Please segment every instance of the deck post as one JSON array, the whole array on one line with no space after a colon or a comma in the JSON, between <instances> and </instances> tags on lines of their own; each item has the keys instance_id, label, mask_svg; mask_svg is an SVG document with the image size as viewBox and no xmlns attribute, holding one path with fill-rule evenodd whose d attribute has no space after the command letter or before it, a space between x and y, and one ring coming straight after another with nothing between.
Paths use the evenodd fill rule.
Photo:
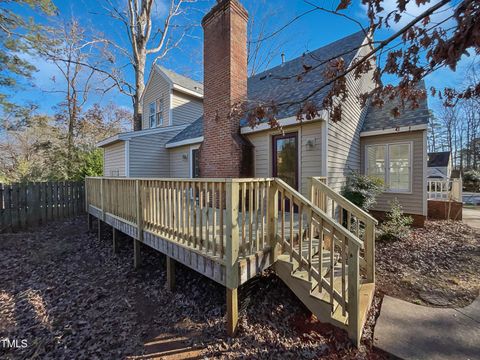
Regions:
<instances>
[{"instance_id":1,"label":"deck post","mask_svg":"<svg viewBox=\"0 0 480 360\"><path fill-rule=\"evenodd\" d=\"M280 251L280 245L277 241L278 212L278 188L275 182L271 181L269 184L268 191L267 217L267 224L268 238L270 243L271 253L271 263L273 264L277 259L278 255Z\"/></svg>"},{"instance_id":2,"label":"deck post","mask_svg":"<svg viewBox=\"0 0 480 360\"><path fill-rule=\"evenodd\" d=\"M365 249L366 271L366 277L368 283L375 283L375 224L371 221L366 221L365 236Z\"/></svg>"},{"instance_id":3,"label":"deck post","mask_svg":"<svg viewBox=\"0 0 480 360\"><path fill-rule=\"evenodd\" d=\"M114 227L112 225L112 237L113 253L116 254L118 250L118 230Z\"/></svg>"},{"instance_id":4,"label":"deck post","mask_svg":"<svg viewBox=\"0 0 480 360\"><path fill-rule=\"evenodd\" d=\"M97 218L98 231L97 235L98 233L98 239L100 242L101 238L102 232L101 230L102 230L101 228L102 222L100 218Z\"/></svg>"},{"instance_id":5,"label":"deck post","mask_svg":"<svg viewBox=\"0 0 480 360\"><path fill-rule=\"evenodd\" d=\"M134 245L134 266L136 270L140 265L141 258L140 257L140 243L143 237L142 229L143 225L142 217L141 200L140 184L138 178L135 182L136 202L136 211L137 233L137 237L133 239Z\"/></svg>"},{"instance_id":6,"label":"deck post","mask_svg":"<svg viewBox=\"0 0 480 360\"><path fill-rule=\"evenodd\" d=\"M357 348L359 347L362 327L360 323L359 304L360 278L359 273L360 272L359 263L360 250L358 246L352 242L349 242L348 247L348 333L350 338Z\"/></svg>"},{"instance_id":7,"label":"deck post","mask_svg":"<svg viewBox=\"0 0 480 360\"><path fill-rule=\"evenodd\" d=\"M166 266L167 268L167 287L169 291L173 291L175 288L175 260L169 256L167 256Z\"/></svg>"},{"instance_id":8,"label":"deck post","mask_svg":"<svg viewBox=\"0 0 480 360\"><path fill-rule=\"evenodd\" d=\"M227 299L227 332L229 336L233 336L236 332L238 323L238 304L237 289L239 285L239 266L238 262L239 254L239 228L238 224L239 198L239 183L231 179L226 179L226 248L225 257L226 277Z\"/></svg>"},{"instance_id":9,"label":"deck post","mask_svg":"<svg viewBox=\"0 0 480 360\"><path fill-rule=\"evenodd\" d=\"M91 214L87 213L87 217L88 229L90 231L93 229L92 216Z\"/></svg>"},{"instance_id":10,"label":"deck post","mask_svg":"<svg viewBox=\"0 0 480 360\"><path fill-rule=\"evenodd\" d=\"M226 288L227 294L226 293L227 304L227 334L230 336L234 336L237 330L238 320L238 288L232 289Z\"/></svg>"}]
</instances>

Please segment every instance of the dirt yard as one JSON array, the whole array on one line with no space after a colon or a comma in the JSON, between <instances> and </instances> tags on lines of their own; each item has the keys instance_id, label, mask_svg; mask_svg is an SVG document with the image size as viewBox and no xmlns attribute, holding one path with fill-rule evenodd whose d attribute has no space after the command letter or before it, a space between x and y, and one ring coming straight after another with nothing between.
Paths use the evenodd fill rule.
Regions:
<instances>
[{"instance_id":1,"label":"dirt yard","mask_svg":"<svg viewBox=\"0 0 480 360\"><path fill-rule=\"evenodd\" d=\"M0 346L0 358L13 359L87 359L157 358L174 359L197 358L276 358L306 359L327 358L384 359L385 355L371 348L373 328L382 297L376 296L360 351L351 347L345 333L320 323L309 316L308 312L290 291L274 274L268 273L250 282L240 290L241 311L238 337L228 338L224 331L225 292L222 287L190 270L179 265L176 272L177 288L173 293L166 290L165 256L142 247L142 267L136 272L133 268L133 255L131 238L121 238L119 254L112 254L111 237L107 229L101 242L94 233L88 233L84 217L54 224L30 232L0 235L0 339L27 340L27 346L8 350ZM438 245L420 246L399 243L378 244L377 253L379 296L383 293L415 300L425 283L433 285L437 273L445 280L448 273L452 280L442 288L451 288L461 294L461 301L466 302L473 297L474 273L478 274L479 239L469 235L467 227L454 228L462 234L457 240L438 240ZM441 264L436 273L432 273L434 259ZM448 256L438 249L451 245ZM407 245L412 249L412 255L405 254ZM469 263L458 269L454 268L464 262ZM398 250L402 255L391 255Z\"/></svg>"},{"instance_id":2,"label":"dirt yard","mask_svg":"<svg viewBox=\"0 0 480 360\"><path fill-rule=\"evenodd\" d=\"M390 242L377 242L376 246L377 272L377 288L380 292L418 304L434 306L462 307L468 305L479 295L480 283L480 231L472 228L460 222L438 221L427 221L424 228L415 229L410 236L402 240Z\"/></svg>"}]
</instances>

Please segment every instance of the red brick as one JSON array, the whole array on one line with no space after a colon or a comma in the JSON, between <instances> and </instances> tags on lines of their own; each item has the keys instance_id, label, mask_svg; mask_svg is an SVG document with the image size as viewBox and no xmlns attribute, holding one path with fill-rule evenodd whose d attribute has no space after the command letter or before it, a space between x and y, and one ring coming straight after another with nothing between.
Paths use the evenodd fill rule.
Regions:
<instances>
[{"instance_id":1,"label":"red brick","mask_svg":"<svg viewBox=\"0 0 480 360\"><path fill-rule=\"evenodd\" d=\"M232 114L232 107L247 99L247 29L248 13L237 0L220 0L203 19L202 24L204 31L204 140L200 149L200 176L205 177L235 177L250 176L252 147L250 143L240 135L240 117Z\"/></svg>"}]
</instances>

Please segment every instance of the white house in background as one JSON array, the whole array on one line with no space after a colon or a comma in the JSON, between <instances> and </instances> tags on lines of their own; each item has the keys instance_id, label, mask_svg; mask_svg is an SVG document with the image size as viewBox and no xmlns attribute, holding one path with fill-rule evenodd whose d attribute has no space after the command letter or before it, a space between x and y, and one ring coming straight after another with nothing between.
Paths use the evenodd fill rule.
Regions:
<instances>
[{"instance_id":1,"label":"white house in background","mask_svg":"<svg viewBox=\"0 0 480 360\"><path fill-rule=\"evenodd\" d=\"M430 179L448 179L451 177L452 167L451 154L450 150L445 152L432 152L428 153L427 172L427 177Z\"/></svg>"}]
</instances>

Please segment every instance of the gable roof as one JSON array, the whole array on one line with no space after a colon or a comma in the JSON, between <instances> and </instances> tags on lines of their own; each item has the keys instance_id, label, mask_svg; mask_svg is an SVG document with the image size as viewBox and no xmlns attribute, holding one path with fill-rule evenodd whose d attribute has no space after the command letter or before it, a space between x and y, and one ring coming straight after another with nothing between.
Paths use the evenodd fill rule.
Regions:
<instances>
[{"instance_id":1,"label":"gable roof","mask_svg":"<svg viewBox=\"0 0 480 360\"><path fill-rule=\"evenodd\" d=\"M327 60L342 55L348 65L355 57L359 46L365 41L365 34L360 31L315 50L304 54L283 64L248 78L248 99L255 101L268 101L273 100L277 102L301 100L323 83L323 72L327 65L319 66L306 74L300 82L295 77L304 70L303 66L317 65L323 60ZM171 144L203 136L203 117L196 121L167 143ZM295 116L298 108L294 106L279 108L278 115L279 119ZM331 87L326 87L310 99L317 103L321 103ZM175 72L161 68L167 76ZM247 126L246 120L242 120L241 126Z\"/></svg>"},{"instance_id":2,"label":"gable roof","mask_svg":"<svg viewBox=\"0 0 480 360\"><path fill-rule=\"evenodd\" d=\"M248 99L257 102L268 102L273 100L277 103L286 102L298 102L309 95L324 83L323 73L326 69L328 65L328 60L341 56L344 60L346 64L350 64L356 55L366 36L362 30L358 32L333 42L311 52L305 53L301 56L251 77L248 80ZM279 108L277 118L282 119L295 116L298 110L298 106L284 106ZM316 104L321 104L324 98L330 90L332 86L327 86L311 97L309 100ZM313 66L312 70L306 73L300 81L296 77L304 71L304 66ZM243 126L247 125L246 120L244 120L241 125Z\"/></svg>"},{"instance_id":3,"label":"gable roof","mask_svg":"<svg viewBox=\"0 0 480 360\"><path fill-rule=\"evenodd\" d=\"M400 100L388 101L380 108L377 107L370 104L363 124L362 132L366 132L390 129L409 127L428 124L430 114L428 109L427 98L419 101L419 107L413 110L407 102L404 109L400 109L400 114L397 118L392 115L392 110L396 107L400 107ZM419 84L419 89L425 89L425 85L422 80Z\"/></svg>"},{"instance_id":4,"label":"gable roof","mask_svg":"<svg viewBox=\"0 0 480 360\"><path fill-rule=\"evenodd\" d=\"M434 152L428 153L428 161L427 166L430 167L444 167L448 166L450 159L450 153L451 152L448 151L444 152Z\"/></svg>"},{"instance_id":5,"label":"gable roof","mask_svg":"<svg viewBox=\"0 0 480 360\"><path fill-rule=\"evenodd\" d=\"M156 65L157 68L162 72L171 80L173 84L178 85L186 89L197 93L203 95L203 84L187 77L177 73L162 66Z\"/></svg>"}]
</instances>

